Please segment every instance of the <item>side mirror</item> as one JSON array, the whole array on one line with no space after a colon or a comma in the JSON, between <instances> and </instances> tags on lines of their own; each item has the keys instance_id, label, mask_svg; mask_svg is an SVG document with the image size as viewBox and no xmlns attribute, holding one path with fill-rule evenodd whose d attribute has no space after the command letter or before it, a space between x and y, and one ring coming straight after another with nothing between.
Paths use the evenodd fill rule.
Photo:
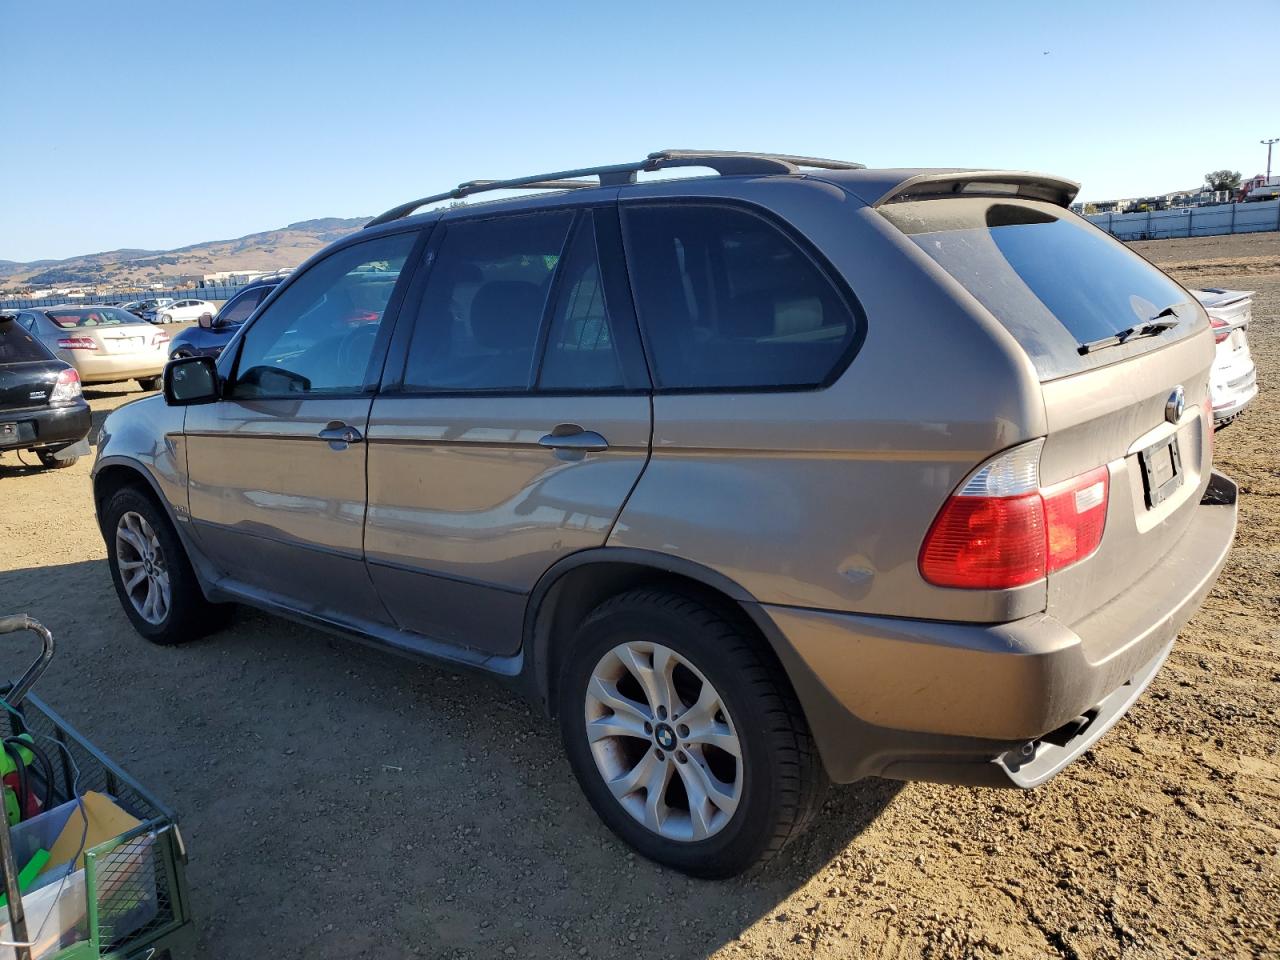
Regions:
<instances>
[{"instance_id":1,"label":"side mirror","mask_svg":"<svg viewBox=\"0 0 1280 960\"><path fill-rule=\"evenodd\" d=\"M213 327L214 316L211 313L205 312L198 317L198 324L200 328L208 330Z\"/></svg>"},{"instance_id":2,"label":"side mirror","mask_svg":"<svg viewBox=\"0 0 1280 960\"><path fill-rule=\"evenodd\" d=\"M163 373L163 393L166 404L173 406L193 405L213 402L220 399L220 388L215 359L205 356L179 358L168 362Z\"/></svg>"}]
</instances>

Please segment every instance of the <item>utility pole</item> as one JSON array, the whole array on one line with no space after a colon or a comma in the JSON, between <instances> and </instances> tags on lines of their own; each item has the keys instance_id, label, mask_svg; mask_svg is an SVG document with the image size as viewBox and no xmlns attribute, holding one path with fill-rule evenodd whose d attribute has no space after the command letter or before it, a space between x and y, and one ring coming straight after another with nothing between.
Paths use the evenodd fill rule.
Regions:
<instances>
[{"instance_id":1,"label":"utility pole","mask_svg":"<svg viewBox=\"0 0 1280 960\"><path fill-rule=\"evenodd\" d=\"M1260 143L1267 146L1266 184L1270 186L1271 168L1272 145L1280 141L1280 138L1262 139Z\"/></svg>"}]
</instances>

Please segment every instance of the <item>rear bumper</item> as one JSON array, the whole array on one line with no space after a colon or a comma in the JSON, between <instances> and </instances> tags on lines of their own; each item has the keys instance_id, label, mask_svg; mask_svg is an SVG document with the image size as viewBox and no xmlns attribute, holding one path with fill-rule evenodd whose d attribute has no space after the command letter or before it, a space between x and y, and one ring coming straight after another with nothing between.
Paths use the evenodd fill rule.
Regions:
<instances>
[{"instance_id":1,"label":"rear bumper","mask_svg":"<svg viewBox=\"0 0 1280 960\"><path fill-rule=\"evenodd\" d=\"M1256 396L1258 392L1255 367L1250 365L1247 370L1228 381L1219 382L1215 380L1212 387L1213 416L1216 422L1228 421L1238 415Z\"/></svg>"},{"instance_id":2,"label":"rear bumper","mask_svg":"<svg viewBox=\"0 0 1280 960\"><path fill-rule=\"evenodd\" d=\"M138 354L126 354L95 356L87 355L87 351L61 351L59 356L74 364L84 384L114 382L142 377L146 378L160 375L167 361L167 353L163 350Z\"/></svg>"},{"instance_id":3,"label":"rear bumper","mask_svg":"<svg viewBox=\"0 0 1280 960\"><path fill-rule=\"evenodd\" d=\"M17 424L17 437L9 440L0 440L0 450L22 450L65 446L81 440L88 434L91 424L91 414L88 405L84 402L75 405L7 411L0 410L0 422L11 422Z\"/></svg>"},{"instance_id":4,"label":"rear bumper","mask_svg":"<svg viewBox=\"0 0 1280 960\"><path fill-rule=\"evenodd\" d=\"M870 775L984 785L1030 787L1042 783L1092 745L1134 702L1165 660L1177 634L1212 587L1226 559L1236 527L1236 485L1215 473L1196 515L1173 551L1133 587L1070 628L1044 613L1001 625L979 625L852 615L761 605L751 612L769 636L800 697L829 775L839 783Z\"/></svg>"}]
</instances>

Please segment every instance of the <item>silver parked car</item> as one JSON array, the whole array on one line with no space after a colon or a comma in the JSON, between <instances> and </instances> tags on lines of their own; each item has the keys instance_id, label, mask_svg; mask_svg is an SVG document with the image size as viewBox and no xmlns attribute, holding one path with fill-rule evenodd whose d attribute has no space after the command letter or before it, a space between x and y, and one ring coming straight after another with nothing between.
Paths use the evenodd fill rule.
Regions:
<instances>
[{"instance_id":1,"label":"silver parked car","mask_svg":"<svg viewBox=\"0 0 1280 960\"><path fill-rule=\"evenodd\" d=\"M93 477L96 506L121 604L140 634L158 643L182 642L210 629L226 601L251 604L329 630L510 679L558 720L571 766L600 818L646 856L698 876L728 876L776 852L817 812L825 784L870 776L1030 788L1052 777L1114 725L1149 683L1222 567L1236 526L1236 486L1211 468L1213 338L1205 311L1183 287L1067 209L1077 185L1053 176L995 171L863 169L857 164L776 155L664 151L637 163L464 186L397 207L317 255L275 289L219 356L176 360L166 368L164 394L115 411L106 420ZM419 206L514 186L552 192L415 214ZM638 181L638 172L705 167L719 176Z\"/></svg>"}]
</instances>

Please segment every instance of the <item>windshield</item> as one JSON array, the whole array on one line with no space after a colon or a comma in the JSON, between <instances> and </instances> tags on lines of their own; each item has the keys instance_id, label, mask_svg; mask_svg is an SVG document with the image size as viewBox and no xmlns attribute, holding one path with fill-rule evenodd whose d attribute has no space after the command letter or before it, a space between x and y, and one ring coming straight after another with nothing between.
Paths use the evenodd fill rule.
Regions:
<instances>
[{"instance_id":1,"label":"windshield","mask_svg":"<svg viewBox=\"0 0 1280 960\"><path fill-rule=\"evenodd\" d=\"M60 308L45 310L46 315L61 328L74 328L104 326L112 326L140 323L137 317L121 309L112 307Z\"/></svg>"},{"instance_id":2,"label":"windshield","mask_svg":"<svg viewBox=\"0 0 1280 960\"><path fill-rule=\"evenodd\" d=\"M1185 291L1148 262L1085 221L1052 204L1026 201L1016 202L978 198L959 198L888 204L880 211L985 306L1016 338L1045 380L1151 349L1190 333L1194 325ZM1173 306L1173 318L1182 320L1175 329L1087 359L1080 357L1079 347L1149 323Z\"/></svg>"},{"instance_id":3,"label":"windshield","mask_svg":"<svg viewBox=\"0 0 1280 960\"><path fill-rule=\"evenodd\" d=\"M0 363L13 363L50 360L51 356L27 330L11 319L0 319Z\"/></svg>"}]
</instances>

